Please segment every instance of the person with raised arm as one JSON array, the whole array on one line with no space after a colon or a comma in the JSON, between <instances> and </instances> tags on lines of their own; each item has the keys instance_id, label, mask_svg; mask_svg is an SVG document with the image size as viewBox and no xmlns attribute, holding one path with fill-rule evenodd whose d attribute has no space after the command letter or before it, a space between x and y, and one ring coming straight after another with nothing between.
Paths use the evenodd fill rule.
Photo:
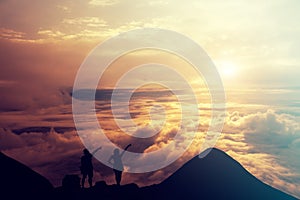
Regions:
<instances>
[{"instance_id":1,"label":"person with raised arm","mask_svg":"<svg viewBox=\"0 0 300 200\"><path fill-rule=\"evenodd\" d=\"M108 161L113 167L113 170L115 174L115 179L118 187L119 186L120 186L122 175L122 171L123 173L124 167L122 162L122 158L127 149L132 145L130 144L126 146L126 147L120 155L119 149L114 149L114 153L113 154Z\"/></svg>"},{"instance_id":2,"label":"person with raised arm","mask_svg":"<svg viewBox=\"0 0 300 200\"><path fill-rule=\"evenodd\" d=\"M81 158L81 164L80 168L82 176L81 185L82 188L84 188L85 180L87 176L88 178L88 182L90 187L92 187L93 169L92 158L96 152L102 148L103 147L100 147L96 149L91 153L86 148L83 150L83 154L84 154Z\"/></svg>"}]
</instances>

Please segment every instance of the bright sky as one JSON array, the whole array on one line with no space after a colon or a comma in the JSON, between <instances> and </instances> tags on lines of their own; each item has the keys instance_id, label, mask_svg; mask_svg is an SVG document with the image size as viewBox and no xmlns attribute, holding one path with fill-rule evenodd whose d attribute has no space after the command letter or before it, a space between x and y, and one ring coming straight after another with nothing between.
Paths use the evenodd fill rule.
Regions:
<instances>
[{"instance_id":1,"label":"bright sky","mask_svg":"<svg viewBox=\"0 0 300 200\"><path fill-rule=\"evenodd\" d=\"M97 44L105 39L124 31L142 27L157 27L175 30L188 36L200 44L212 58L218 67L226 84L236 85L296 86L299 73L299 37L299 2L295 0L253 1L244 1L230 0L225 3L218 1L199 1L193 0L182 3L181 1L162 1L158 0L148 1L130 0L132 1L104 0L80 1L73 2L69 1L0 1L0 21L1 27L0 36L5 43L9 41L24 45L33 46L44 44L48 47L43 49L34 56L41 56L38 54L54 54L59 50L61 57L79 55L83 56ZM74 63L67 58L59 68L69 69L69 65ZM1 75L2 82L12 78ZM27 50L22 45L22 49L13 49L18 51Z\"/></svg>"}]
</instances>

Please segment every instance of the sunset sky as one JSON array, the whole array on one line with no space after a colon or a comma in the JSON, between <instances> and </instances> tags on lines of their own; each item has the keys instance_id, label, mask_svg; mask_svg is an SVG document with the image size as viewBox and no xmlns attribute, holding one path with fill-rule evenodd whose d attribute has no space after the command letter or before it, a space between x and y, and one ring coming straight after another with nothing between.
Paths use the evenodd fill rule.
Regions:
<instances>
[{"instance_id":1,"label":"sunset sky","mask_svg":"<svg viewBox=\"0 0 300 200\"><path fill-rule=\"evenodd\" d=\"M36 170L57 186L65 174L78 173L81 153L84 147L75 130L72 113L72 88L77 72L84 60L95 47L103 41L120 33L134 29L147 27L169 29L185 35L199 44L210 57L216 66L223 81L226 97L226 122L216 147L226 152L262 181L289 194L300 197L300 39L300 2L296 0L251 1L229 0L225 2L214 0L210 1L194 0L184 1L172 0L106 0L72 1L67 0L33 1L1 0L0 5L0 61L1 65L0 82L0 150ZM198 153L209 125L210 111L210 96L203 80L190 76L194 72L186 70L191 66L178 57L161 51L144 50L125 55L116 60L105 73L105 77L100 80L96 96L96 111L98 119L108 138L122 148L129 142L133 144L132 151L149 153L158 149L171 142L178 128L179 107L178 100L173 93L163 88L148 86L139 88L131 98L130 109L132 119L140 128L135 130L135 134L146 134L152 131L144 127L151 122L149 112L155 115L152 121L155 130L161 133L156 137L139 141L122 135L122 131L130 131L131 127L121 130L116 123L122 116L113 119L110 107L110 91L122 75L134 66L155 62L171 66L185 74L198 94L200 117L200 124L196 138L190 148L173 164L163 169L142 174L125 173L123 183L135 182L142 186L160 182ZM104 180L111 184L114 182L112 170L95 160L95 181ZM197 127L198 116L182 113L186 118L185 128L179 146L184 144L186 139L191 137L189 129ZM145 80L142 71L132 75L134 81ZM185 99L190 99L187 93L180 93ZM125 109L120 105L120 114ZM162 78L166 72L160 71ZM160 113L165 108L164 115Z\"/></svg>"}]
</instances>

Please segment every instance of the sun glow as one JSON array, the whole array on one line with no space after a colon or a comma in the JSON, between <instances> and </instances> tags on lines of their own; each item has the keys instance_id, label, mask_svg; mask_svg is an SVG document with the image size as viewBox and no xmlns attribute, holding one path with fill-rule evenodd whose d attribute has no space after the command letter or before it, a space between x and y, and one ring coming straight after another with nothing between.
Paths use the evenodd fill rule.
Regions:
<instances>
[{"instance_id":1,"label":"sun glow","mask_svg":"<svg viewBox=\"0 0 300 200\"><path fill-rule=\"evenodd\" d=\"M223 62L218 62L217 64L220 74L223 78L229 78L234 77L237 73L237 67L234 63L227 61L221 61Z\"/></svg>"}]
</instances>

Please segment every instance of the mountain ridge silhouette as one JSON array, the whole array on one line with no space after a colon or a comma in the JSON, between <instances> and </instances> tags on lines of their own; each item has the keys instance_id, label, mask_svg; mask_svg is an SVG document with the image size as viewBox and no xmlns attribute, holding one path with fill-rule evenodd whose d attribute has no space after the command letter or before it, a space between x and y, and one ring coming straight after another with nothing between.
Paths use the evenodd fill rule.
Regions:
<instances>
[{"instance_id":1,"label":"mountain ridge silhouette","mask_svg":"<svg viewBox=\"0 0 300 200\"><path fill-rule=\"evenodd\" d=\"M53 187L51 183L47 179L31 169L25 165L11 158L0 152L0 164L1 168L0 173L0 195L4 197L9 197L9 199L15 199L21 196L26 199L28 198L30 199L34 195L37 199L44 196L49 194L53 191Z\"/></svg>"},{"instance_id":2,"label":"mountain ridge silhouette","mask_svg":"<svg viewBox=\"0 0 300 200\"><path fill-rule=\"evenodd\" d=\"M174 173L159 184L139 188L136 184L132 183L119 187L115 185L108 185L103 181L99 181L92 188L80 189L80 178L76 175L68 175L63 179L61 187L53 188L48 180L24 165L12 159L0 152L0 164L6 166L6 176L3 178L12 180L20 178L29 177L30 181L27 184L23 181L15 180L20 183L16 185L1 185L1 192L20 194L27 199L93 199L97 198L102 199L143 199L147 200L154 199L226 199L241 199L245 200L258 199L294 200L296 198L272 187L262 182L247 171L239 163L222 151L214 148L207 150L211 152L203 158L195 157L186 163ZM19 174L16 175L14 170L18 170ZM12 174L18 177L11 177Z\"/></svg>"},{"instance_id":3,"label":"mountain ridge silhouette","mask_svg":"<svg viewBox=\"0 0 300 200\"><path fill-rule=\"evenodd\" d=\"M215 148L205 150L210 152L206 155L207 151L202 153L206 156L200 159L201 155L193 158L160 184L158 191L163 198L169 198L171 191L173 196L180 199L185 198L188 194L189 198L214 199L241 199L245 200L256 199L267 199L286 200L297 199L289 195L262 182L246 170L242 165L222 151Z\"/></svg>"}]
</instances>

